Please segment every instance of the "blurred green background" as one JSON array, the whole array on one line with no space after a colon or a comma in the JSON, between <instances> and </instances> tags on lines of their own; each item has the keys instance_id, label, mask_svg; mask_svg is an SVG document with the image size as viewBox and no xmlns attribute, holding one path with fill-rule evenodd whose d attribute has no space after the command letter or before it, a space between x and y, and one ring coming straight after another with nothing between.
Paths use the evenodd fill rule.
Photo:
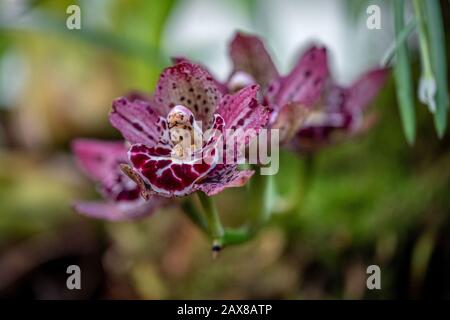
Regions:
<instances>
[{"instance_id":1,"label":"blurred green background","mask_svg":"<svg viewBox=\"0 0 450 320\"><path fill-rule=\"evenodd\" d=\"M309 158L287 153L282 154L280 171L276 178L275 218L253 240L241 246L226 248L217 261L211 261L208 240L176 207L165 209L140 222L109 223L78 216L69 207L75 199L98 198L95 188L76 168L69 149L71 139L76 137L121 138L110 125L107 117L112 100L132 90L152 91L160 71L169 64L171 56L185 56L204 64L221 79L225 79L230 69L226 46L237 29L257 33L265 39L281 71L288 71L300 51L313 41L329 46L331 72L342 83L349 83L365 70L379 62L393 39L392 9L384 1L216 0L131 1L95 0L73 1L0 0L0 297L33 298L43 299L102 298L134 299L199 298L362 299L450 297L450 146L448 133L440 140L436 137L431 114L417 102L417 139L412 147L406 143L401 126L393 79L389 81L372 106L378 115L378 123L365 134L322 150ZM228 190L216 197L224 223L236 227L246 218L246 200L241 190ZM77 263L82 269L82 290L66 290L66 266ZM382 9L382 30L366 29L366 6L377 3ZM381 267L383 289L370 291L366 287L366 268L373 263ZM81 7L82 30L67 30L66 9L71 3ZM411 39L414 80L417 84L419 73L417 39ZM449 1L442 1L446 31L450 31ZM299 196L303 202L294 215L283 214Z\"/></svg>"}]
</instances>

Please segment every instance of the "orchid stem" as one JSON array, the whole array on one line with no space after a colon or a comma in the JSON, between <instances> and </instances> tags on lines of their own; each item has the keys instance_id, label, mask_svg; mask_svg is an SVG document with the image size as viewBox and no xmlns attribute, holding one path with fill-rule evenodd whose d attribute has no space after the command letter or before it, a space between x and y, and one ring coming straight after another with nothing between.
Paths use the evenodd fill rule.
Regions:
<instances>
[{"instance_id":1,"label":"orchid stem","mask_svg":"<svg viewBox=\"0 0 450 320\"><path fill-rule=\"evenodd\" d=\"M208 225L204 217L199 213L194 204L192 198L188 198L188 199L182 202L181 205L182 208L187 217L204 232L208 234Z\"/></svg>"},{"instance_id":2,"label":"orchid stem","mask_svg":"<svg viewBox=\"0 0 450 320\"><path fill-rule=\"evenodd\" d=\"M253 235L253 233L247 228L226 228L224 232L223 243L224 246L235 245L237 245L245 242L251 239Z\"/></svg>"},{"instance_id":3,"label":"orchid stem","mask_svg":"<svg viewBox=\"0 0 450 320\"><path fill-rule=\"evenodd\" d=\"M208 224L208 228L209 234L212 239L213 243L212 247L213 253L218 253L221 249L223 244L224 230L220 220L220 218L213 198L208 196L202 192L197 192L200 201L204 209L206 216Z\"/></svg>"},{"instance_id":4,"label":"orchid stem","mask_svg":"<svg viewBox=\"0 0 450 320\"><path fill-rule=\"evenodd\" d=\"M249 231L250 233L254 233L262 227L266 223L269 221L271 213L273 196L273 175L263 175L256 173L250 182L249 205L251 212L250 218L252 219L252 225Z\"/></svg>"},{"instance_id":5,"label":"orchid stem","mask_svg":"<svg viewBox=\"0 0 450 320\"><path fill-rule=\"evenodd\" d=\"M315 156L312 154L306 154L302 166L302 171L299 177L299 182L300 188L298 193L291 208L286 212L284 220L288 223L290 227L293 227L299 220L301 212L304 206L309 192L314 179L315 167Z\"/></svg>"},{"instance_id":6,"label":"orchid stem","mask_svg":"<svg viewBox=\"0 0 450 320\"><path fill-rule=\"evenodd\" d=\"M194 203L192 198L188 198L188 199L182 202L181 205L183 211L186 215L191 221L193 223L206 234L210 234L207 222L201 213L199 213ZM222 246L236 245L248 241L252 235L247 228L225 228L222 241Z\"/></svg>"}]
</instances>

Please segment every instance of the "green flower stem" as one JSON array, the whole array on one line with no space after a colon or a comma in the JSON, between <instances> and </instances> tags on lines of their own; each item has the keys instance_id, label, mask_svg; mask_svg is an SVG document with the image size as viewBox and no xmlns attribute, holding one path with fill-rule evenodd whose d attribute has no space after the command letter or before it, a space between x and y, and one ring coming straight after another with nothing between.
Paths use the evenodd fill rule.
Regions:
<instances>
[{"instance_id":1,"label":"green flower stem","mask_svg":"<svg viewBox=\"0 0 450 320\"><path fill-rule=\"evenodd\" d=\"M222 225L220 219L215 203L212 197L208 196L202 192L197 192L200 201L204 209L208 224L208 228L209 234L212 239L213 243L213 251L220 251L223 244L224 230Z\"/></svg>"},{"instance_id":2,"label":"green flower stem","mask_svg":"<svg viewBox=\"0 0 450 320\"><path fill-rule=\"evenodd\" d=\"M203 231L203 232L208 233L208 225L205 219L201 213L199 213L195 206L191 197L189 197L181 203L181 206L184 212L189 219Z\"/></svg>"},{"instance_id":3,"label":"green flower stem","mask_svg":"<svg viewBox=\"0 0 450 320\"><path fill-rule=\"evenodd\" d=\"M273 176L265 176L257 174L253 178L250 184L249 197L249 203L251 223L249 227L237 228L224 228L220 220L219 214L213 199L202 192L197 192L200 201L205 212L206 220L196 209L191 199L184 200L181 205L184 211L191 221L199 227L203 231L209 235L213 242L213 251L217 252L224 246L237 245L249 241L256 233L270 218L272 205L273 181Z\"/></svg>"},{"instance_id":4,"label":"green flower stem","mask_svg":"<svg viewBox=\"0 0 450 320\"><path fill-rule=\"evenodd\" d=\"M273 175L261 175L257 172L250 181L249 199L248 200L250 211L251 226L249 232L254 233L262 227L266 223L269 221L272 209L273 191ZM256 167L255 170L259 170Z\"/></svg>"},{"instance_id":5,"label":"green flower stem","mask_svg":"<svg viewBox=\"0 0 450 320\"><path fill-rule=\"evenodd\" d=\"M189 197L181 203L182 210L190 220L206 234L208 235L210 234L207 222L202 214L196 208L192 198ZM252 235L247 228L225 228L224 231L222 241L222 246L227 246L240 244L247 241L251 239Z\"/></svg>"},{"instance_id":6,"label":"green flower stem","mask_svg":"<svg viewBox=\"0 0 450 320\"><path fill-rule=\"evenodd\" d=\"M291 223L296 220L305 202L306 197L309 191L314 178L315 164L314 154L306 154L302 165L302 171L299 177L298 182L300 186L298 190L299 191L295 198L293 206L289 210L286 216L288 223Z\"/></svg>"},{"instance_id":7,"label":"green flower stem","mask_svg":"<svg viewBox=\"0 0 450 320\"><path fill-rule=\"evenodd\" d=\"M225 246L236 245L241 244L249 240L253 237L254 233L252 232L247 228L236 229L232 228L226 228L224 233L223 240L223 246Z\"/></svg>"}]
</instances>

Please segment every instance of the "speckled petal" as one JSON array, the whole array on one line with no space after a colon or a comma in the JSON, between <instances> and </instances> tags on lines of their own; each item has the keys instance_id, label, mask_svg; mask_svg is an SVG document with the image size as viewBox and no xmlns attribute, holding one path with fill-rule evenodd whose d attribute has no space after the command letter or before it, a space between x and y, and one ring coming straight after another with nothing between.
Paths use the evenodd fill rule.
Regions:
<instances>
[{"instance_id":1,"label":"speckled petal","mask_svg":"<svg viewBox=\"0 0 450 320\"><path fill-rule=\"evenodd\" d=\"M161 135L161 129L157 124L165 121L165 120L148 101L138 100L131 101L124 97L114 100L112 109L109 118L112 125L121 132L124 138L131 143L141 143L151 147L158 143Z\"/></svg>"},{"instance_id":2,"label":"speckled petal","mask_svg":"<svg viewBox=\"0 0 450 320\"><path fill-rule=\"evenodd\" d=\"M210 196L214 195L222 191L227 188L236 187L240 187L246 184L251 177L255 172L251 170L238 170L237 165L218 165L214 170L209 173L207 177L197 185L197 188L205 193Z\"/></svg>"},{"instance_id":3,"label":"speckled petal","mask_svg":"<svg viewBox=\"0 0 450 320\"><path fill-rule=\"evenodd\" d=\"M257 100L257 94L259 89L259 85L253 85L244 88L237 92L231 95L225 95L221 101L217 111L223 118L225 122L225 128L228 129L244 129L242 130L253 129L258 130L265 127L268 121L269 113L267 107L260 104Z\"/></svg>"},{"instance_id":4,"label":"speckled petal","mask_svg":"<svg viewBox=\"0 0 450 320\"><path fill-rule=\"evenodd\" d=\"M182 58L181 62L164 70L160 77L154 98L154 101L165 109L166 115L175 105L182 105L188 107L195 115L197 120L201 120L204 128L208 128L212 125L213 115L220 100L223 94L223 88L212 76L209 72L200 66L186 61Z\"/></svg>"},{"instance_id":5,"label":"speckled petal","mask_svg":"<svg viewBox=\"0 0 450 320\"><path fill-rule=\"evenodd\" d=\"M212 77L220 92L224 94L227 92L227 88L226 84L222 82L217 80L216 78L212 76L212 74L208 68L206 66L199 63L193 61L186 57L182 56L176 56L171 58L171 60L174 65L182 63L187 63L197 65L205 71Z\"/></svg>"},{"instance_id":6,"label":"speckled petal","mask_svg":"<svg viewBox=\"0 0 450 320\"><path fill-rule=\"evenodd\" d=\"M384 84L389 72L389 69L375 69L366 73L362 76L351 86L347 88L336 85L332 86L328 91L325 101L325 105L321 110L312 113L291 142L291 147L296 150L315 149L325 144L327 144L345 135L354 135L360 132L364 131L374 123L373 117L371 118L364 117L364 112L369 103L373 100Z\"/></svg>"},{"instance_id":7,"label":"speckled petal","mask_svg":"<svg viewBox=\"0 0 450 320\"><path fill-rule=\"evenodd\" d=\"M273 82L268 88L267 97L271 105L280 108L287 104L292 102L309 107L313 106L319 99L329 74L326 49L314 46L301 56L298 62L290 74L285 77L281 77Z\"/></svg>"},{"instance_id":8,"label":"speckled petal","mask_svg":"<svg viewBox=\"0 0 450 320\"><path fill-rule=\"evenodd\" d=\"M278 77L278 72L273 62L262 41L258 37L241 33L237 33L230 44L229 52L234 65L232 74L242 71L252 76L259 85L264 89L268 86L270 82Z\"/></svg>"}]
</instances>

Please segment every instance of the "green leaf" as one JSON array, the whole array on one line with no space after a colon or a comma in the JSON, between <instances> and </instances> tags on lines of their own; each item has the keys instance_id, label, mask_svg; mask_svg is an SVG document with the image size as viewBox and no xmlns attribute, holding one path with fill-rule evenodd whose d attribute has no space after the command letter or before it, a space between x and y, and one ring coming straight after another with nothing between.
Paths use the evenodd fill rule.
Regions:
<instances>
[{"instance_id":1,"label":"green leaf","mask_svg":"<svg viewBox=\"0 0 450 320\"><path fill-rule=\"evenodd\" d=\"M388 65L393 57L395 56L395 52L397 51L398 47L408 40L408 38L415 29L417 26L417 20L414 18L412 18L405 27L401 30L399 34L397 34L395 40L391 46L388 49L382 59L380 63L380 65L384 67Z\"/></svg>"},{"instance_id":2,"label":"green leaf","mask_svg":"<svg viewBox=\"0 0 450 320\"><path fill-rule=\"evenodd\" d=\"M415 140L416 130L416 123L414 105L413 85L407 44L404 40L401 44L399 40L396 52L394 68L394 75L396 86L397 97L404 133L409 144L413 144ZM396 0L394 3L394 16L396 37L402 34L404 27L405 29L404 14L404 0Z\"/></svg>"},{"instance_id":3,"label":"green leaf","mask_svg":"<svg viewBox=\"0 0 450 320\"><path fill-rule=\"evenodd\" d=\"M430 47L429 40L425 18L425 9L423 1L419 0L412 0L414 14L418 22L418 35L422 70L418 92L420 101L428 106L430 112L434 113L436 109L436 103L435 98L437 89L433 71L430 53Z\"/></svg>"},{"instance_id":4,"label":"green leaf","mask_svg":"<svg viewBox=\"0 0 450 320\"><path fill-rule=\"evenodd\" d=\"M446 57L445 40L442 16L440 5L438 0L429 0L424 1L425 5L426 22L429 33L430 55L432 64L433 72L436 78L437 89L436 98L436 110L434 114L434 119L436 128L439 138L442 138L445 132L447 124L447 116L449 100L448 93L448 87L447 70Z\"/></svg>"}]
</instances>

